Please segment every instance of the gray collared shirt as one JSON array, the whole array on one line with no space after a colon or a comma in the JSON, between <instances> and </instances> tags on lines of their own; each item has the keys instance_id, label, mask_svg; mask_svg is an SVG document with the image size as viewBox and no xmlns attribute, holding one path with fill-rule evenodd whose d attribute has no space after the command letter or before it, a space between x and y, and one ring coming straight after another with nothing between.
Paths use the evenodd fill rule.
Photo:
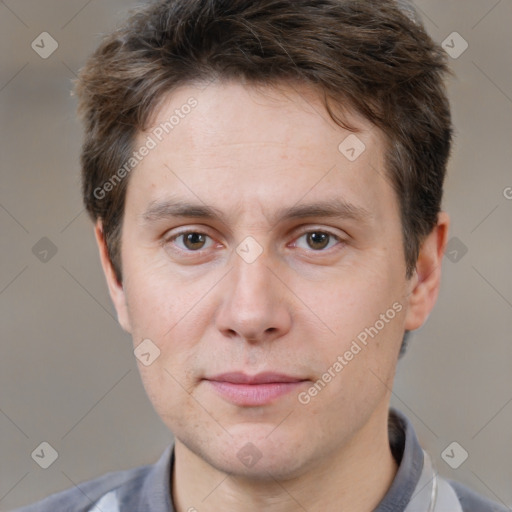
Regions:
<instances>
[{"instance_id":1,"label":"gray collared shirt","mask_svg":"<svg viewBox=\"0 0 512 512\"><path fill-rule=\"evenodd\" d=\"M52 495L32 505L18 509L14 512L168 512L175 512L172 500L171 483L171 476L174 463L174 445L169 445L155 464L136 468L130 470L106 474L96 479L81 484L75 488ZM418 492L417 488L422 472L424 461L424 454L410 421L401 413L394 409L390 409L390 443L393 454L399 464L398 471L387 493L373 512L404 512ZM464 512L507 512L507 508L489 500L458 483L449 481L450 486L454 490ZM188 510L195 511L193 503ZM195 507L200 512L200 502Z\"/></svg>"}]
</instances>

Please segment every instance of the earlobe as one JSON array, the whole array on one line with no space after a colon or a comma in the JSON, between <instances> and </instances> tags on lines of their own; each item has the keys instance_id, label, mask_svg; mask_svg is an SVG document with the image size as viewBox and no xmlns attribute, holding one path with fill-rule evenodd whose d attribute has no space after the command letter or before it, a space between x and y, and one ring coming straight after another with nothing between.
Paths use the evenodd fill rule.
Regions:
<instances>
[{"instance_id":1,"label":"earlobe","mask_svg":"<svg viewBox=\"0 0 512 512\"><path fill-rule=\"evenodd\" d=\"M95 236L98 246L101 263L107 283L110 296L116 310L119 323L126 332L131 333L131 327L127 308L125 292L122 283L119 283L117 279L109 256L107 247L104 236L102 222L100 218L95 225Z\"/></svg>"},{"instance_id":2,"label":"earlobe","mask_svg":"<svg viewBox=\"0 0 512 512\"><path fill-rule=\"evenodd\" d=\"M438 216L438 220L437 224L421 245L414 275L411 279L411 287L410 292L407 298L408 306L405 322L405 330L416 330L424 324L431 312L436 302L439 293L440 285L442 260L447 241L450 220L447 212L440 212Z\"/></svg>"}]
</instances>

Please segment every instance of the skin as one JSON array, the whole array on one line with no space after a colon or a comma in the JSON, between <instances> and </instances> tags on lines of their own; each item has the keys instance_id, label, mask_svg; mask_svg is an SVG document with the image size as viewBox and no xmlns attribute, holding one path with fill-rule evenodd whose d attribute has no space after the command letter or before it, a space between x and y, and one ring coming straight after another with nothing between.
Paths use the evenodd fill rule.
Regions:
<instances>
[{"instance_id":1,"label":"skin","mask_svg":"<svg viewBox=\"0 0 512 512\"><path fill-rule=\"evenodd\" d=\"M136 147L192 95L199 103L132 171L128 188L122 234L123 284L116 282L106 251L100 220L96 225L96 236L109 289L121 326L133 336L134 347L149 337L161 353L149 367L138 362L142 380L154 408L174 435L176 460L171 482L176 511L340 511L360 512L373 510L388 491L398 468L389 449L387 426L388 407L403 330L417 330L429 316L439 292L441 264L450 218L442 211L437 225L422 244L414 275L407 281L398 201L384 171L384 135L364 118L348 111L345 118L358 127L357 136L367 147L352 163L337 148L349 133L331 120L314 90L298 85L259 88L227 81L213 83L203 89L189 85L176 90L158 105L147 132L139 134ZM251 375L271 370L306 379L296 390L262 406L240 406L227 401L203 378L228 371L241 371ZM396 302L403 307L307 405L299 402L297 393L307 391L366 328L372 326ZM366 220L314 216L282 221L273 217L280 208L333 198L342 199L368 211ZM150 205L173 196L193 203L213 205L224 213L221 220L167 217L149 221L143 215ZM250 235L264 251L250 264L237 254L236 247ZM262 456L251 468L243 464L236 454L250 441ZM199 239L171 238L183 229L208 236ZM311 232L332 233L327 239L311 238Z\"/></svg>"}]
</instances>

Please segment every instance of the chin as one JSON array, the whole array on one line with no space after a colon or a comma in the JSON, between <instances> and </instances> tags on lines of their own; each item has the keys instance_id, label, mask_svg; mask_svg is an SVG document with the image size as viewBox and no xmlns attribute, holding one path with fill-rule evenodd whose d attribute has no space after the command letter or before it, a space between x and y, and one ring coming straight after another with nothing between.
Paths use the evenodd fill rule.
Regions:
<instances>
[{"instance_id":1,"label":"chin","mask_svg":"<svg viewBox=\"0 0 512 512\"><path fill-rule=\"evenodd\" d=\"M269 482L276 480L286 481L296 478L308 470L306 466L300 461L304 460L296 452L284 450L280 452L268 452L265 450L254 463L248 462L243 464L236 455L232 456L223 455L220 460L212 460L211 463L216 469L225 473L229 473L232 477L239 477L253 480Z\"/></svg>"},{"instance_id":2,"label":"chin","mask_svg":"<svg viewBox=\"0 0 512 512\"><path fill-rule=\"evenodd\" d=\"M187 449L216 470L230 475L265 481L293 479L309 471L313 465L330 454L331 448L325 444L325 438L312 427L312 423L306 422L297 423L285 420L287 412L280 414L278 420L267 421L247 420L226 424L219 420L223 428L217 423L211 421L211 417L205 418L204 413L184 421L182 416L169 423L169 427L176 437ZM209 420L208 424L203 423L205 419Z\"/></svg>"},{"instance_id":3,"label":"chin","mask_svg":"<svg viewBox=\"0 0 512 512\"><path fill-rule=\"evenodd\" d=\"M294 437L284 429L278 434L275 426L263 428L255 426L249 427L245 424L230 430L232 436L226 444L226 438L218 438L197 454L218 470L236 476L265 481L293 479L307 470L309 458L314 457L312 445L298 441L293 441ZM308 453L300 453L303 449Z\"/></svg>"}]
</instances>

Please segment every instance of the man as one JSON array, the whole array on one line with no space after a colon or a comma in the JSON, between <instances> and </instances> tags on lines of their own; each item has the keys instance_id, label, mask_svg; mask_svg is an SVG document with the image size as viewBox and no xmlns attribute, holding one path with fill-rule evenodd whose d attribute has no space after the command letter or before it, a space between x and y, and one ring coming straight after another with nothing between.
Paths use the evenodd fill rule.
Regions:
<instances>
[{"instance_id":1,"label":"man","mask_svg":"<svg viewBox=\"0 0 512 512\"><path fill-rule=\"evenodd\" d=\"M105 39L80 74L77 87L86 133L82 156L84 202L92 218L109 290L122 328L132 334L142 380L151 402L176 439L155 465L104 476L22 510L33 511L251 512L256 511L420 511L473 512L506 510L461 485L441 478L420 446L408 418L388 407L396 364L404 346L405 334L420 327L432 311L439 291L441 264L450 220L440 207L451 138L450 112L442 79L447 71L442 50L429 38L410 7L396 1L310 0L170 0L153 3L135 13L125 25Z\"/></svg>"}]
</instances>

